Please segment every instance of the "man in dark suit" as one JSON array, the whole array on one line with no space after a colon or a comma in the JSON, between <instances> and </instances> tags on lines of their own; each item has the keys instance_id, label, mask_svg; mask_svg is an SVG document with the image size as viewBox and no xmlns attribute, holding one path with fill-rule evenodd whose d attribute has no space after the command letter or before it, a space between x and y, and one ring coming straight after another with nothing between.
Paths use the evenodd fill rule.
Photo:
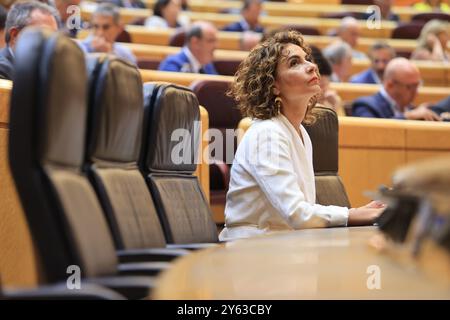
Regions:
<instances>
[{"instance_id":1,"label":"man in dark suit","mask_svg":"<svg viewBox=\"0 0 450 320\"><path fill-rule=\"evenodd\" d=\"M223 31L239 32L254 31L252 32L263 33L264 29L259 23L259 18L262 8L262 4L261 0L244 0L242 9L241 10L242 19L239 21L228 25L223 28Z\"/></svg>"},{"instance_id":2,"label":"man in dark suit","mask_svg":"<svg viewBox=\"0 0 450 320\"><path fill-rule=\"evenodd\" d=\"M6 9L1 5L0 6L0 48L3 48L5 45L4 39L5 37L5 25L6 21L7 13Z\"/></svg>"},{"instance_id":3,"label":"man in dark suit","mask_svg":"<svg viewBox=\"0 0 450 320\"><path fill-rule=\"evenodd\" d=\"M350 80L351 83L381 84L385 68L391 59L392 60L395 56L395 50L388 44L384 42L376 42L369 50L369 57L371 61L371 67L353 76Z\"/></svg>"},{"instance_id":4,"label":"man in dark suit","mask_svg":"<svg viewBox=\"0 0 450 320\"><path fill-rule=\"evenodd\" d=\"M0 51L0 78L5 79L12 80L14 72L14 50L19 33L27 26L39 26L46 27L54 31L58 30L58 22L59 16L57 12L54 8L42 3L35 1L29 1L25 2L18 2L11 8L8 14L5 27L6 33L5 32L6 47Z\"/></svg>"},{"instance_id":5,"label":"man in dark suit","mask_svg":"<svg viewBox=\"0 0 450 320\"><path fill-rule=\"evenodd\" d=\"M167 57L159 66L159 70L164 71L197 73L212 74L218 74L212 63L214 56L214 52L217 46L217 30L210 22L198 21L192 24L186 35L185 45L179 53Z\"/></svg>"},{"instance_id":6,"label":"man in dark suit","mask_svg":"<svg viewBox=\"0 0 450 320\"><path fill-rule=\"evenodd\" d=\"M448 97L431 106L430 108L435 112L441 116L442 120L446 121L450 121L450 94Z\"/></svg>"},{"instance_id":7,"label":"man in dark suit","mask_svg":"<svg viewBox=\"0 0 450 320\"><path fill-rule=\"evenodd\" d=\"M424 104L417 107L413 107L412 103L417 94L418 88L421 82L420 72L417 67L408 60L404 58L395 58L389 62L386 68L383 81L383 85L380 91L373 96L363 97L355 100L352 105L352 115L360 117L385 118L389 118L415 120L423 120L438 121L442 119L434 111Z\"/></svg>"}]
</instances>

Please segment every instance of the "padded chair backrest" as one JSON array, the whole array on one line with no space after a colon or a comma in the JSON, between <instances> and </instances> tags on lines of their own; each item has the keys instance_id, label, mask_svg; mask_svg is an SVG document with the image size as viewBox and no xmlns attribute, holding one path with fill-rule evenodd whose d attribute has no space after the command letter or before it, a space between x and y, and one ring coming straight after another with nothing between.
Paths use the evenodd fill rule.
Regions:
<instances>
[{"instance_id":1,"label":"padded chair backrest","mask_svg":"<svg viewBox=\"0 0 450 320\"><path fill-rule=\"evenodd\" d=\"M362 20L367 19L367 14L363 12L357 12L347 11L349 12L344 12L326 13L321 15L322 18L335 19L342 19L349 16L354 18L357 19Z\"/></svg>"},{"instance_id":2,"label":"padded chair backrest","mask_svg":"<svg viewBox=\"0 0 450 320\"><path fill-rule=\"evenodd\" d=\"M139 69L156 70L158 69L159 65L162 62L158 59L144 58L138 58L137 63L137 65Z\"/></svg>"},{"instance_id":3,"label":"padded chair backrest","mask_svg":"<svg viewBox=\"0 0 450 320\"><path fill-rule=\"evenodd\" d=\"M373 0L341 0L341 4L346 5L372 5L374 4Z\"/></svg>"},{"instance_id":4,"label":"padded chair backrest","mask_svg":"<svg viewBox=\"0 0 450 320\"><path fill-rule=\"evenodd\" d=\"M197 99L190 89L174 85L149 83L144 85L144 95L145 117L143 139L143 146L141 152L141 167L146 176L162 223L168 243L218 242L218 238L216 226L213 221L211 212L198 180L193 174L196 169L197 158L201 136L199 104Z\"/></svg>"},{"instance_id":5,"label":"padded chair backrest","mask_svg":"<svg viewBox=\"0 0 450 320\"><path fill-rule=\"evenodd\" d=\"M410 59L410 57L412 53L411 51L407 50L401 50L397 49L396 52L396 56L399 57L403 57L407 59Z\"/></svg>"},{"instance_id":6,"label":"padded chair backrest","mask_svg":"<svg viewBox=\"0 0 450 320\"><path fill-rule=\"evenodd\" d=\"M89 175L105 212L116 244L117 249L132 249L158 247L165 247L166 243L160 222L148 188L144 178L138 168L138 159L141 146L143 114L143 100L142 83L139 71L135 66L123 60L105 55L89 57L88 64L90 75L89 128L87 138L87 151L86 155Z\"/></svg>"},{"instance_id":7,"label":"padded chair backrest","mask_svg":"<svg viewBox=\"0 0 450 320\"><path fill-rule=\"evenodd\" d=\"M214 158L227 163L232 163L237 146L237 138L234 139L234 148L228 152L226 135L226 129L236 129L242 117L233 98L225 95L229 88L230 83L222 81L208 80L195 81L191 86L192 90L198 98L199 103L207 109L209 116L209 127L220 130L223 138L223 156L221 157L213 154Z\"/></svg>"},{"instance_id":8,"label":"padded chair backrest","mask_svg":"<svg viewBox=\"0 0 450 320\"><path fill-rule=\"evenodd\" d=\"M396 39L417 39L419 36L422 29L424 25L424 21L413 21L415 22L406 23L398 25L392 32L391 38Z\"/></svg>"},{"instance_id":9,"label":"padded chair backrest","mask_svg":"<svg viewBox=\"0 0 450 320\"><path fill-rule=\"evenodd\" d=\"M90 277L117 273L117 259L112 239L101 209L94 192L81 170L84 154L87 105L87 82L84 55L76 43L60 34L54 34L33 29L24 31L20 38L15 51L15 73L11 101L9 149L9 160L13 176L34 240L42 261L43 270L49 282L67 279L67 268L71 265L77 265L81 268L82 276Z\"/></svg>"},{"instance_id":10,"label":"padded chair backrest","mask_svg":"<svg viewBox=\"0 0 450 320\"><path fill-rule=\"evenodd\" d=\"M213 64L219 74L222 75L233 76L236 72L241 62L242 61L236 60L214 60Z\"/></svg>"},{"instance_id":11,"label":"padded chair backrest","mask_svg":"<svg viewBox=\"0 0 450 320\"><path fill-rule=\"evenodd\" d=\"M426 23L427 22L434 19L446 21L449 21L450 23L450 15L446 13L440 12L433 12L431 13L420 13L416 14L411 17L411 21L421 21Z\"/></svg>"},{"instance_id":12,"label":"padded chair backrest","mask_svg":"<svg viewBox=\"0 0 450 320\"><path fill-rule=\"evenodd\" d=\"M326 107L316 106L315 110L317 113L317 120L313 125L305 127L311 139L313 148L313 164L315 173L316 187L316 202L323 205L336 205L350 207L350 203L341 179L338 174L338 119L335 111Z\"/></svg>"},{"instance_id":13,"label":"padded chair backrest","mask_svg":"<svg viewBox=\"0 0 450 320\"><path fill-rule=\"evenodd\" d=\"M130 43L132 42L132 38L130 33L124 29L118 34L118 35L115 40L117 42Z\"/></svg>"},{"instance_id":14,"label":"padded chair backrest","mask_svg":"<svg viewBox=\"0 0 450 320\"><path fill-rule=\"evenodd\" d=\"M183 47L185 43L186 33L184 29L179 29L173 34L169 40L169 46L182 47Z\"/></svg>"}]
</instances>

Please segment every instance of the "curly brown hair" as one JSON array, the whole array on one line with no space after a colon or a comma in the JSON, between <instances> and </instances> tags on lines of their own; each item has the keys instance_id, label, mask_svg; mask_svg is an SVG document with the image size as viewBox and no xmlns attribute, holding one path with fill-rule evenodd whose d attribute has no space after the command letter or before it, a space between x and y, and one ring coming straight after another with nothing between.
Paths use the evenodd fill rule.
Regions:
<instances>
[{"instance_id":1,"label":"curly brown hair","mask_svg":"<svg viewBox=\"0 0 450 320\"><path fill-rule=\"evenodd\" d=\"M243 116L264 120L272 118L278 115L280 111L275 104L275 100L276 96L273 92L276 76L277 66L283 50L287 44L294 44L299 46L305 51L307 60L312 62L311 51L300 33L296 31L282 31L267 39L252 50L244 61L240 65L235 75L235 79L230 88L228 95L234 97ZM317 101L317 97L313 97L309 102L303 123L306 124L312 124L315 120L312 110Z\"/></svg>"}]
</instances>

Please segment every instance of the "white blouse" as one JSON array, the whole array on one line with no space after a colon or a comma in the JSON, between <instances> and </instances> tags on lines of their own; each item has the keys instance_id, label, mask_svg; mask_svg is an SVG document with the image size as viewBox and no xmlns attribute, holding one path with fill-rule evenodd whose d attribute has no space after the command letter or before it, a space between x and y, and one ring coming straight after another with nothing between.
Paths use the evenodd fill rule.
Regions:
<instances>
[{"instance_id":1,"label":"white blouse","mask_svg":"<svg viewBox=\"0 0 450 320\"><path fill-rule=\"evenodd\" d=\"M348 218L348 208L335 206L326 206L315 204L315 185L312 155L312 146L310 138L303 126L300 127L304 143L293 126L286 117L281 115L268 120L256 120L247 131L238 147L231 171L231 176L225 211L225 227L219 235L220 240L225 241L254 236L275 231L336 226L346 226Z\"/></svg>"}]
</instances>

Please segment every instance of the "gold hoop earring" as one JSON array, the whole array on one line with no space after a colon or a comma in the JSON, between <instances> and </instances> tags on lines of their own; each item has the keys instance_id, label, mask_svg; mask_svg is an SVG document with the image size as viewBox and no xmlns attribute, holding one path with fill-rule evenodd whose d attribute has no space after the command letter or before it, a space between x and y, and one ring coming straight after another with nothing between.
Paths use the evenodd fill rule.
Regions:
<instances>
[{"instance_id":1,"label":"gold hoop earring","mask_svg":"<svg viewBox=\"0 0 450 320\"><path fill-rule=\"evenodd\" d=\"M282 100L281 97L277 96L275 99L274 103L275 105L276 111L276 115L278 115L280 113L282 104Z\"/></svg>"}]
</instances>

